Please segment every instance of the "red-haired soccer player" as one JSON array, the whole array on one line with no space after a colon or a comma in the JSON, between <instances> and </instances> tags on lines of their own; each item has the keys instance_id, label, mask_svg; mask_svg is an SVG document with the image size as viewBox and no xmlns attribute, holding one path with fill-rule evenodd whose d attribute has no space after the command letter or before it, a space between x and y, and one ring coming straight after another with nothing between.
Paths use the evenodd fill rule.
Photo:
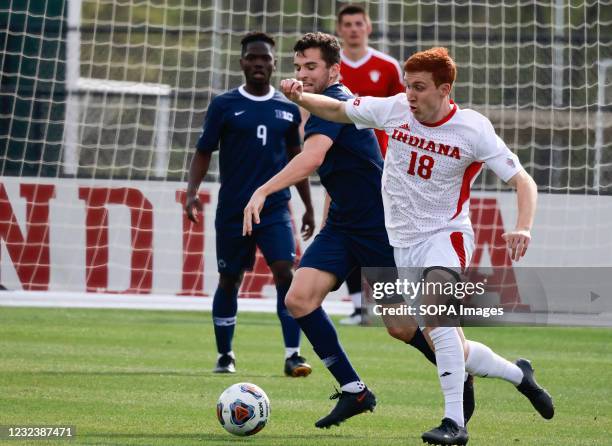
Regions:
<instances>
[{"instance_id":1,"label":"red-haired soccer player","mask_svg":"<svg viewBox=\"0 0 612 446\"><path fill-rule=\"evenodd\" d=\"M502 179L517 190L518 217L515 228L503 235L513 260L518 261L527 251L536 206L537 190L534 181L523 169L518 159L495 133L493 126L486 117L470 109L461 109L449 98L456 75L456 65L445 48L434 48L412 55L404 64L406 92L389 98L364 97L345 101L304 93L302 83L294 79L281 82L282 90L289 98L315 115L330 121L352 123L358 128L378 128L390 135L382 182L385 223L397 266L415 268L426 282L449 284L459 280L459 272L469 264L474 248L474 237L469 215L469 189L484 163ZM486 345L465 339L460 328L442 326L428 319L418 321L434 347L440 383L445 397L445 414L440 426L423 434L422 439L432 444L466 444L468 439L462 406L464 372L479 376L497 377L513 383L543 417L549 420L555 414L551 396L536 383L530 362L521 358L514 364L492 352ZM407 326L404 335L400 328L391 334L395 337L412 336ZM435 302L437 295L426 294L421 297L424 303Z\"/></svg>"}]
</instances>

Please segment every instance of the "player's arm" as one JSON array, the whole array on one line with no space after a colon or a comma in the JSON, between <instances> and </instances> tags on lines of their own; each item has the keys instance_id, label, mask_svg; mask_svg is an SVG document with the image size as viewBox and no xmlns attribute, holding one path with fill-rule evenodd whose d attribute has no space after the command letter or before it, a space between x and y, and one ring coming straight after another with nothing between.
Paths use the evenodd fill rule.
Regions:
<instances>
[{"instance_id":1,"label":"player's arm","mask_svg":"<svg viewBox=\"0 0 612 446\"><path fill-rule=\"evenodd\" d=\"M202 210L202 205L197 195L199 187L209 168L212 152L205 152L196 151L191 161L188 176L188 182L185 206L184 210L187 216L192 222L197 223L200 221L198 215Z\"/></svg>"},{"instance_id":2,"label":"player's arm","mask_svg":"<svg viewBox=\"0 0 612 446\"><path fill-rule=\"evenodd\" d=\"M243 235L250 235L252 231L253 222L260 223L259 214L265 202L266 196L295 184L311 175L323 162L327 152L333 144L333 140L327 136L320 134L314 134L306 140L303 150L298 154L278 173L255 191L244 210L243 227Z\"/></svg>"},{"instance_id":3,"label":"player's arm","mask_svg":"<svg viewBox=\"0 0 612 446\"><path fill-rule=\"evenodd\" d=\"M531 236L530 232L533 224L536 209L537 197L537 186L535 182L529 174L525 170L521 170L508 181L509 185L516 189L517 193L517 203L518 213L516 226L514 230L506 232L502 235L512 253L511 258L516 261L525 255L530 242Z\"/></svg>"},{"instance_id":4,"label":"player's arm","mask_svg":"<svg viewBox=\"0 0 612 446\"><path fill-rule=\"evenodd\" d=\"M302 222L301 233L303 240L308 240L313 235L315 226L314 217L314 212L312 203L308 176L302 180L296 183L295 186L305 207L305 212L302 218ZM289 162L301 153L301 149L300 146L287 147L287 151Z\"/></svg>"},{"instance_id":5,"label":"player's arm","mask_svg":"<svg viewBox=\"0 0 612 446\"><path fill-rule=\"evenodd\" d=\"M511 259L517 261L525 255L531 239L530 233L535 214L537 197L537 188L534 181L527 172L523 169L517 156L511 152L502 139L496 135L492 125L488 120L483 120L483 128L479 140L478 152L483 160L496 174L502 180L517 189L518 215L516 227L511 231L506 232L502 236L506 243L507 248L511 251Z\"/></svg>"},{"instance_id":6,"label":"player's arm","mask_svg":"<svg viewBox=\"0 0 612 446\"><path fill-rule=\"evenodd\" d=\"M354 122L345 114L345 103L323 95L307 93L304 92L302 82L295 79L284 79L280 83L281 90L286 96L290 100L309 111L311 113L325 120L340 123L350 123Z\"/></svg>"},{"instance_id":7,"label":"player's arm","mask_svg":"<svg viewBox=\"0 0 612 446\"><path fill-rule=\"evenodd\" d=\"M188 183L184 211L189 219L196 224L200 221L198 215L202 210L202 205L198 197L198 190L201 183L208 171L212 154L212 152L218 148L223 122L223 111L218 98L214 98L209 105L203 127L203 130L196 144L196 150L190 165L188 177Z\"/></svg>"}]
</instances>

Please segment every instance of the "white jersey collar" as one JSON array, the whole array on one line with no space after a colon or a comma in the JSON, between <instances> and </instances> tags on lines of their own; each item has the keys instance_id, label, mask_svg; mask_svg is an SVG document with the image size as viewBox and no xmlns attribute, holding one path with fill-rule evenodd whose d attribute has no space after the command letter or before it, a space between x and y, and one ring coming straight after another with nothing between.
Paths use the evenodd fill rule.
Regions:
<instances>
[{"instance_id":1,"label":"white jersey collar","mask_svg":"<svg viewBox=\"0 0 612 446\"><path fill-rule=\"evenodd\" d=\"M245 83L238 88L239 93L244 96L244 97L254 101L266 101L272 98L275 92L275 91L274 87L270 86L270 90L269 93L263 96L256 96L251 94L247 92L245 88Z\"/></svg>"},{"instance_id":2,"label":"white jersey collar","mask_svg":"<svg viewBox=\"0 0 612 446\"><path fill-rule=\"evenodd\" d=\"M352 68L358 68L364 64L372 57L373 51L372 47L367 47L366 53L363 57L356 61L351 60L345 55L344 50L341 50L341 54L340 52L342 62Z\"/></svg>"}]
</instances>

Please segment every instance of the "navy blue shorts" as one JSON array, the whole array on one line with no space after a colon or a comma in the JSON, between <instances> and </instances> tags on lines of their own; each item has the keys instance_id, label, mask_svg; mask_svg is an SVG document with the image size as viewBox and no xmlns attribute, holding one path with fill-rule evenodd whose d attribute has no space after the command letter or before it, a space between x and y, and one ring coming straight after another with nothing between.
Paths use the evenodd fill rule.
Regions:
<instances>
[{"instance_id":1,"label":"navy blue shorts","mask_svg":"<svg viewBox=\"0 0 612 446\"><path fill-rule=\"evenodd\" d=\"M392 248L389 243L386 231L373 231L368 234L358 234L342 231L330 225L326 225L315 238L311 245L307 248L300 262L299 267L308 267L332 273L337 277L337 283L335 289L339 287L352 270L363 267L376 267L395 268L395 262Z\"/></svg>"},{"instance_id":2,"label":"navy blue shorts","mask_svg":"<svg viewBox=\"0 0 612 446\"><path fill-rule=\"evenodd\" d=\"M292 262L295 260L295 242L290 219L253 228L252 236L243 237L241 232L233 231L216 231L216 243L218 272L237 275L246 270L252 270L255 261L256 247L259 247L268 265L276 261L284 260Z\"/></svg>"}]
</instances>

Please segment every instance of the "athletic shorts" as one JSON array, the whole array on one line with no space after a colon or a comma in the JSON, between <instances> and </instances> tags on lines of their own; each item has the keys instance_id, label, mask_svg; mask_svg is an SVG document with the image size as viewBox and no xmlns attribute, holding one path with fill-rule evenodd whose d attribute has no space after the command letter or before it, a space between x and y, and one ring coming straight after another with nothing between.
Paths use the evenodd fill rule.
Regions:
<instances>
[{"instance_id":1,"label":"athletic shorts","mask_svg":"<svg viewBox=\"0 0 612 446\"><path fill-rule=\"evenodd\" d=\"M374 267L395 268L393 249L389 243L386 230L376 231L366 234L357 234L341 230L328 224L321 230L312 243L303 254L299 267L307 267L328 272L336 276L337 282L334 290L338 288L354 268L368 267Z\"/></svg>"},{"instance_id":2,"label":"athletic shorts","mask_svg":"<svg viewBox=\"0 0 612 446\"><path fill-rule=\"evenodd\" d=\"M474 240L472 234L455 231L444 231L436 234L424 241L412 246L404 248L394 248L394 255L397 266L401 268L411 268L412 274L411 280L420 280L430 269L439 268L449 270L460 280L460 275L469 265L472 256L474 251ZM400 276L405 276L401 272Z\"/></svg>"},{"instance_id":3,"label":"athletic shorts","mask_svg":"<svg viewBox=\"0 0 612 446\"><path fill-rule=\"evenodd\" d=\"M254 226L252 236L242 236L241 231L222 231L217 230L216 235L217 264L219 273L238 275L244 271L252 269L255 261L256 247L260 249L268 265L274 262L283 260L293 262L296 254L295 241L290 220L276 222L263 226Z\"/></svg>"}]
</instances>

